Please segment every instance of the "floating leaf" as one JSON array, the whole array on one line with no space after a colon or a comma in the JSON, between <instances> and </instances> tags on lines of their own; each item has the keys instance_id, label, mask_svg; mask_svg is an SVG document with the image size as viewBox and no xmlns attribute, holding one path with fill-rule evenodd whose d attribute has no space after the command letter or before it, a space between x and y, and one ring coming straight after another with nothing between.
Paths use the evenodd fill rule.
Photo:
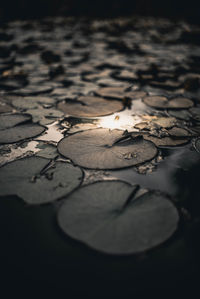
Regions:
<instances>
[{"instance_id":1,"label":"floating leaf","mask_svg":"<svg viewBox=\"0 0 200 299\"><path fill-rule=\"evenodd\" d=\"M170 136L179 137L191 137L192 135L189 131L183 128L178 127L174 127L170 129L169 128L168 132Z\"/></svg>"},{"instance_id":2,"label":"floating leaf","mask_svg":"<svg viewBox=\"0 0 200 299\"><path fill-rule=\"evenodd\" d=\"M123 182L117 181L109 182L98 182L81 188L71 194L61 207L58 214L58 223L62 230L69 236L76 240L80 241L94 249L109 254L115 254L120 255L133 254L145 251L157 246L167 240L176 230L179 218L177 210L171 202L162 194L152 192L148 192L144 194L140 194L134 198L134 194L137 193L137 187L133 187Z\"/></svg>"},{"instance_id":3,"label":"floating leaf","mask_svg":"<svg viewBox=\"0 0 200 299\"><path fill-rule=\"evenodd\" d=\"M27 114L22 114L14 113L16 114L2 115L0 117L0 130L1 130L13 127L17 125L21 124L30 120L31 120L31 116Z\"/></svg>"},{"instance_id":4,"label":"floating leaf","mask_svg":"<svg viewBox=\"0 0 200 299\"><path fill-rule=\"evenodd\" d=\"M30 204L41 204L51 202L69 193L77 187L78 187L82 179L82 174L81 169L70 164L62 162L57 162L48 168L50 160L38 157L30 157L24 159L18 160L5 165L0 168L0 186L1 184L0 194L1 196L12 195L16 195L23 199L26 202Z\"/></svg>"},{"instance_id":5,"label":"floating leaf","mask_svg":"<svg viewBox=\"0 0 200 299\"><path fill-rule=\"evenodd\" d=\"M178 139L170 137L165 137L159 138L154 136L148 135L143 135L143 138L146 140L152 141L157 147L167 146L171 147L176 146L183 145L187 143L188 143L188 139L182 139L184 138L180 139L178 137Z\"/></svg>"},{"instance_id":6,"label":"floating leaf","mask_svg":"<svg viewBox=\"0 0 200 299\"><path fill-rule=\"evenodd\" d=\"M35 137L41 134L45 131L45 128L39 125L35 124L23 124L25 125L20 125L10 128L2 130L0 130L0 143L3 144L13 143L24 140L30 138Z\"/></svg>"},{"instance_id":7,"label":"floating leaf","mask_svg":"<svg viewBox=\"0 0 200 299\"><path fill-rule=\"evenodd\" d=\"M142 98L146 96L146 92L142 91L128 91L130 92L126 92L125 95L127 97L133 100Z\"/></svg>"},{"instance_id":8,"label":"floating leaf","mask_svg":"<svg viewBox=\"0 0 200 299\"><path fill-rule=\"evenodd\" d=\"M73 116L76 117L90 117L108 115L112 113L117 112L123 109L123 105L120 101L110 100L106 100L100 97L88 96L82 96L84 97L79 97L77 101L72 101L61 103L58 104L58 108L62 111L67 115Z\"/></svg>"},{"instance_id":9,"label":"floating leaf","mask_svg":"<svg viewBox=\"0 0 200 299\"><path fill-rule=\"evenodd\" d=\"M52 106L54 104L54 100L52 98L46 97L37 96L33 97L18 97L13 99L12 101L12 105L18 109L34 109L40 107L40 105L44 106L48 105Z\"/></svg>"},{"instance_id":10,"label":"floating leaf","mask_svg":"<svg viewBox=\"0 0 200 299\"><path fill-rule=\"evenodd\" d=\"M39 94L51 92L54 89L49 85L38 85L34 84L36 85L29 85L23 88L16 90L14 94L22 96L35 95L39 95Z\"/></svg>"},{"instance_id":11,"label":"floating leaf","mask_svg":"<svg viewBox=\"0 0 200 299\"><path fill-rule=\"evenodd\" d=\"M171 117L165 117L151 116L145 115L147 116L142 116L142 117L144 121L140 123L135 125L135 128L142 130L145 129L149 130L153 128L168 128L173 127L176 123L176 119Z\"/></svg>"},{"instance_id":12,"label":"floating leaf","mask_svg":"<svg viewBox=\"0 0 200 299\"><path fill-rule=\"evenodd\" d=\"M30 109L26 111L28 113L32 115L33 121L34 122L38 122L42 125L47 125L52 123L59 118L60 118L64 115L63 112L60 111L56 109L49 109L41 108L42 107L35 109Z\"/></svg>"},{"instance_id":13,"label":"floating leaf","mask_svg":"<svg viewBox=\"0 0 200 299\"><path fill-rule=\"evenodd\" d=\"M40 142L36 147L36 149L40 149L36 154L36 156L42 157L48 159L54 159L57 155L58 157L57 147L53 145L42 142Z\"/></svg>"},{"instance_id":14,"label":"floating leaf","mask_svg":"<svg viewBox=\"0 0 200 299\"><path fill-rule=\"evenodd\" d=\"M95 129L74 134L63 139L59 142L58 147L58 151L64 156L71 159L75 164L88 168L99 169L114 169L132 166L148 161L152 159L156 156L157 152L156 147L150 142L146 141L141 138L132 138L131 135L127 137L123 135L123 131L117 130L110 131L109 129Z\"/></svg>"},{"instance_id":15,"label":"floating leaf","mask_svg":"<svg viewBox=\"0 0 200 299\"><path fill-rule=\"evenodd\" d=\"M160 96L148 96L143 99L144 103L153 108L166 109L180 109L189 108L193 106L193 102L189 99L183 97L179 97L168 100L166 97Z\"/></svg>"},{"instance_id":16,"label":"floating leaf","mask_svg":"<svg viewBox=\"0 0 200 299\"><path fill-rule=\"evenodd\" d=\"M177 119L186 120L184 121L189 121L191 118L191 113L187 110L169 110L168 112L170 116L176 117Z\"/></svg>"},{"instance_id":17,"label":"floating leaf","mask_svg":"<svg viewBox=\"0 0 200 299\"><path fill-rule=\"evenodd\" d=\"M198 150L196 151L200 153L200 138L198 138L197 140L196 138L195 145L195 149Z\"/></svg>"},{"instance_id":18,"label":"floating leaf","mask_svg":"<svg viewBox=\"0 0 200 299\"><path fill-rule=\"evenodd\" d=\"M106 88L101 88L95 91L95 93L99 96L107 98L114 98L122 100L123 99L125 95L124 94L125 90L127 87L126 88L122 87L104 87Z\"/></svg>"},{"instance_id":19,"label":"floating leaf","mask_svg":"<svg viewBox=\"0 0 200 299\"><path fill-rule=\"evenodd\" d=\"M13 108L10 106L4 103L3 104L0 100L0 114L3 113L5 113L12 112Z\"/></svg>"},{"instance_id":20,"label":"floating leaf","mask_svg":"<svg viewBox=\"0 0 200 299\"><path fill-rule=\"evenodd\" d=\"M195 119L196 121L200 121L200 108L198 107L194 107L189 110L194 120Z\"/></svg>"}]
</instances>

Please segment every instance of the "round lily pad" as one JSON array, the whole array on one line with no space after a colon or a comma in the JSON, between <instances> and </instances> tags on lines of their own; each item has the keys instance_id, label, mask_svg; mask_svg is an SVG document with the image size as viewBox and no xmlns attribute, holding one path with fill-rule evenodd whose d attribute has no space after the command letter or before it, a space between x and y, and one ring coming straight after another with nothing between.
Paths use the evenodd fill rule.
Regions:
<instances>
[{"instance_id":1,"label":"round lily pad","mask_svg":"<svg viewBox=\"0 0 200 299\"><path fill-rule=\"evenodd\" d=\"M18 160L5 165L0 168L0 183L1 187L0 192L0 196L12 195L16 195L23 199L26 202L30 204L41 204L51 202L69 193L77 187L78 187L81 182L82 178L82 172L79 167L75 167L69 163L59 162L55 162L52 167L48 167L50 161L44 158L38 157L30 157L24 159Z\"/></svg>"},{"instance_id":2,"label":"round lily pad","mask_svg":"<svg viewBox=\"0 0 200 299\"><path fill-rule=\"evenodd\" d=\"M123 105L124 104L119 101L113 100L106 100L100 97L88 96L81 96L83 97L79 97L77 101L72 101L61 103L58 104L58 108L62 111L67 115L73 116L76 117L90 117L108 115L112 113L117 112L123 109Z\"/></svg>"},{"instance_id":3,"label":"round lily pad","mask_svg":"<svg viewBox=\"0 0 200 299\"><path fill-rule=\"evenodd\" d=\"M125 96L124 94L125 90L127 87L126 88L122 87L103 87L105 88L101 88L95 91L95 93L99 96L107 98L114 98L122 100Z\"/></svg>"},{"instance_id":4,"label":"round lily pad","mask_svg":"<svg viewBox=\"0 0 200 299\"><path fill-rule=\"evenodd\" d=\"M187 110L169 110L168 112L170 116L176 117L177 119L186 120L184 121L189 121L191 118L191 113Z\"/></svg>"},{"instance_id":5,"label":"round lily pad","mask_svg":"<svg viewBox=\"0 0 200 299\"><path fill-rule=\"evenodd\" d=\"M52 98L46 97L36 96L34 97L22 97L14 98L12 101L12 105L18 109L34 109L40 107L39 105L45 106L46 105L50 105L50 106L54 104L54 100Z\"/></svg>"},{"instance_id":6,"label":"round lily pad","mask_svg":"<svg viewBox=\"0 0 200 299\"><path fill-rule=\"evenodd\" d=\"M119 181L104 182L99 182L82 187L73 193L65 200L58 213L58 223L64 233L74 239L82 242L93 249L109 254L121 255L134 254L143 252L161 244L169 238L174 233L177 228L179 218L178 213L175 207L163 194L152 192L148 192L137 197L136 187L131 186L126 183Z\"/></svg>"},{"instance_id":7,"label":"round lily pad","mask_svg":"<svg viewBox=\"0 0 200 299\"><path fill-rule=\"evenodd\" d=\"M19 124L21 124L30 120L31 120L31 116L27 114L22 114L14 113L16 114L2 115L0 117L0 130L1 130L13 127Z\"/></svg>"},{"instance_id":8,"label":"round lily pad","mask_svg":"<svg viewBox=\"0 0 200 299\"><path fill-rule=\"evenodd\" d=\"M157 150L153 143L147 141L142 138L134 138L130 135L131 136L124 136L122 131L118 130L100 129L95 129L93 130L85 131L68 136L61 140L58 145L58 151L64 156L71 159L75 164L82 166L86 168L99 169L114 169L127 167L136 165L150 160L154 158L157 154Z\"/></svg>"},{"instance_id":9,"label":"round lily pad","mask_svg":"<svg viewBox=\"0 0 200 299\"><path fill-rule=\"evenodd\" d=\"M147 140L151 141L158 147L163 147L167 146L171 147L176 146L183 145L187 143L188 143L188 139L184 138L178 139L180 138L164 137L161 138L149 135L143 135L144 139Z\"/></svg>"},{"instance_id":10,"label":"round lily pad","mask_svg":"<svg viewBox=\"0 0 200 299\"><path fill-rule=\"evenodd\" d=\"M37 124L23 124L25 125L20 125L10 128L2 130L0 130L0 143L3 144L14 143L20 141L37 136L44 132L45 130L45 128L44 127Z\"/></svg>"},{"instance_id":11,"label":"round lily pad","mask_svg":"<svg viewBox=\"0 0 200 299\"><path fill-rule=\"evenodd\" d=\"M14 94L22 96L35 95L39 95L39 94L51 92L54 89L49 85L29 85L25 87L20 89L16 90Z\"/></svg>"},{"instance_id":12,"label":"round lily pad","mask_svg":"<svg viewBox=\"0 0 200 299\"><path fill-rule=\"evenodd\" d=\"M174 99L169 100L165 97L161 96L148 96L143 99L144 103L153 108L166 109L180 109L189 108L193 106L193 102L190 99L182 97L172 98Z\"/></svg>"}]
</instances>

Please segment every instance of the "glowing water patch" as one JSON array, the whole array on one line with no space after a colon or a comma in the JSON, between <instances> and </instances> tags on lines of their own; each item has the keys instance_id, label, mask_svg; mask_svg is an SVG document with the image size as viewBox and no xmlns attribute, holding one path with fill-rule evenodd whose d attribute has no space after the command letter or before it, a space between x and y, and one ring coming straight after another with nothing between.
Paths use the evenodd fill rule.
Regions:
<instances>
[{"instance_id":1,"label":"glowing water patch","mask_svg":"<svg viewBox=\"0 0 200 299\"><path fill-rule=\"evenodd\" d=\"M123 130L134 131L134 128L133 128L137 123L141 122L141 117L132 115L132 111L126 110L119 113L116 113L109 116L99 118L97 124L98 127L107 128L112 130L113 129L119 129Z\"/></svg>"}]
</instances>

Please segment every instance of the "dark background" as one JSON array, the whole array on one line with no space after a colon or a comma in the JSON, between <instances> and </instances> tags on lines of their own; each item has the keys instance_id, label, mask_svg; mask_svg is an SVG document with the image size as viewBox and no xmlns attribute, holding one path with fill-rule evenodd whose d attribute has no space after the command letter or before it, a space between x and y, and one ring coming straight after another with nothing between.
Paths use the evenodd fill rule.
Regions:
<instances>
[{"instance_id":1,"label":"dark background","mask_svg":"<svg viewBox=\"0 0 200 299\"><path fill-rule=\"evenodd\" d=\"M111 17L121 15L137 14L141 15L160 16L175 19L184 19L193 23L200 23L200 6L199 1L191 0L168 0L164 1L160 0L27 0L5 0L0 2L0 16L1 20L5 20L19 18L40 18L44 16L53 15L85 15L93 17Z\"/></svg>"}]
</instances>

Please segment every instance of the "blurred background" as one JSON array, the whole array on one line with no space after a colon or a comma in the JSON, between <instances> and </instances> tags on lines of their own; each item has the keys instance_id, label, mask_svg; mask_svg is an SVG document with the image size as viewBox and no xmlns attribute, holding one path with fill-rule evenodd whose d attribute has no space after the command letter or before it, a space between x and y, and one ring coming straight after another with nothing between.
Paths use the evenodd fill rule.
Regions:
<instances>
[{"instance_id":1,"label":"blurred background","mask_svg":"<svg viewBox=\"0 0 200 299\"><path fill-rule=\"evenodd\" d=\"M166 17L174 19L179 19L186 20L190 22L200 24L200 13L198 1L194 0L168 0L164 1L158 0L28 0L5 0L0 2L0 15L1 21L19 18L21 19L38 18L51 15L73 15L95 17L112 17L124 15L135 15L133 14L141 15Z\"/></svg>"}]
</instances>

